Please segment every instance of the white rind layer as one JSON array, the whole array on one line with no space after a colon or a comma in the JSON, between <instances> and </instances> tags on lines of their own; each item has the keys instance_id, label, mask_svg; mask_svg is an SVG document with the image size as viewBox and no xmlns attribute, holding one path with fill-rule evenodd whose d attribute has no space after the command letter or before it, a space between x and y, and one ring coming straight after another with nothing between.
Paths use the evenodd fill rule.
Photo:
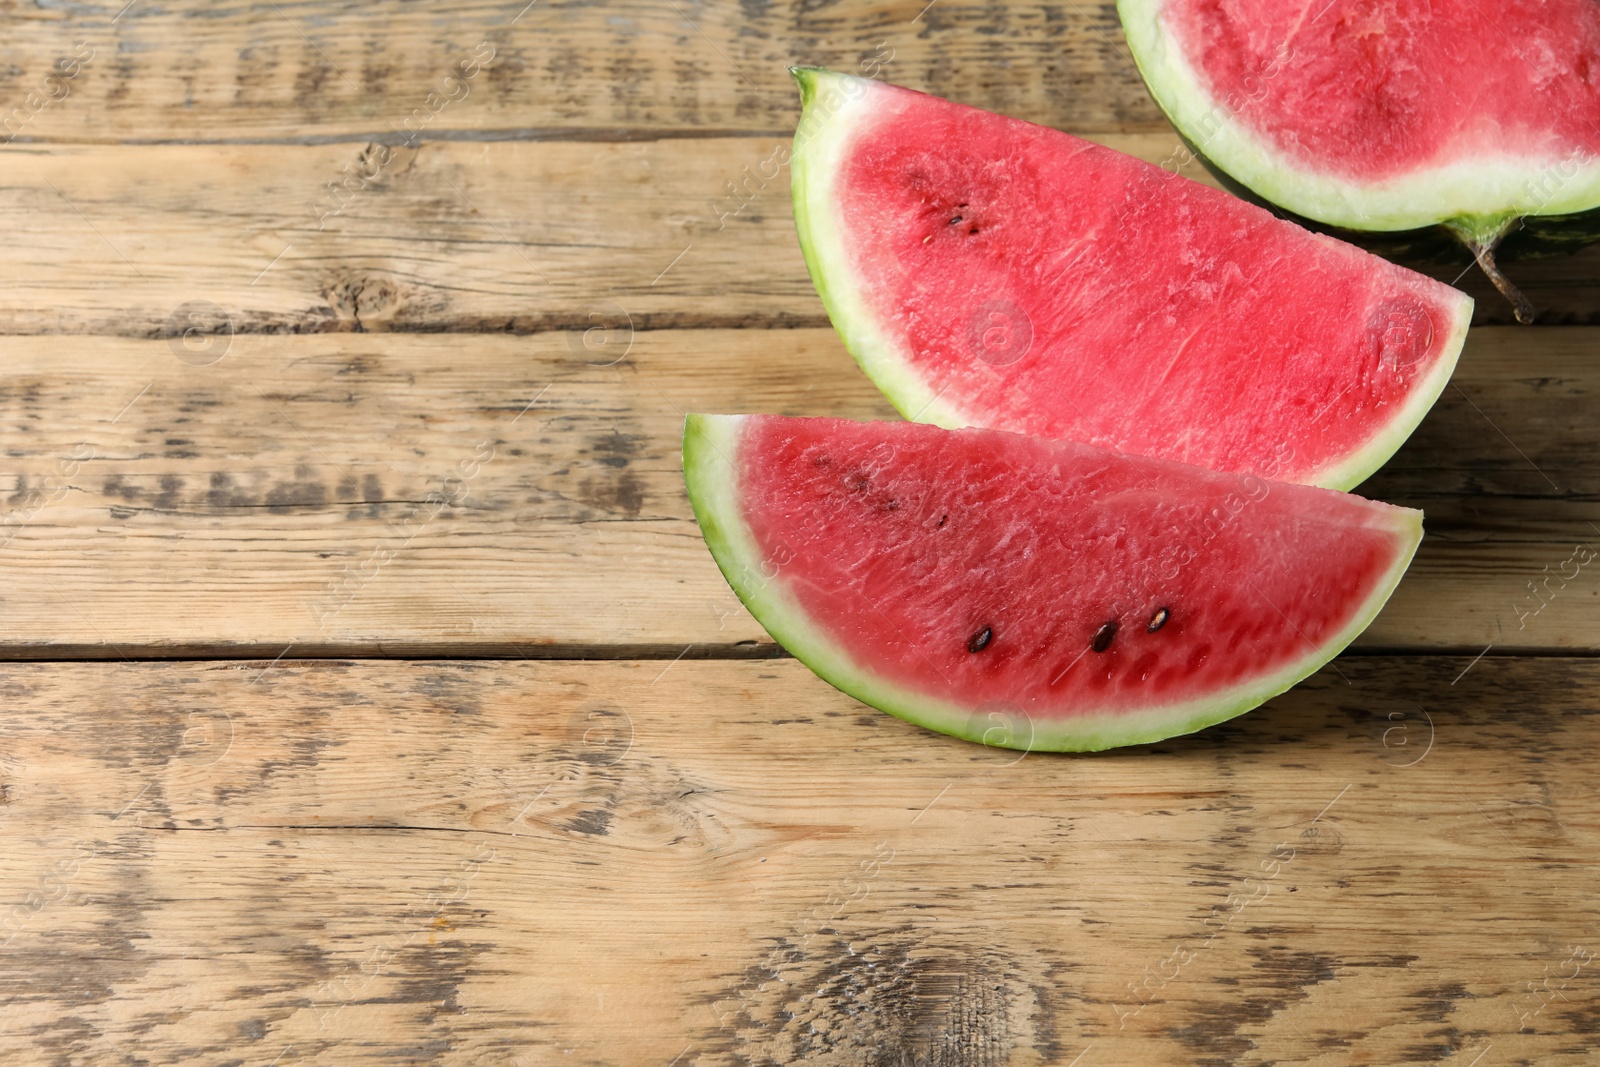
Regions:
<instances>
[{"instance_id":1,"label":"white rind layer","mask_svg":"<svg viewBox=\"0 0 1600 1067\"><path fill-rule=\"evenodd\" d=\"M1600 206L1600 154L1578 153L1556 158L1498 155L1448 161L1374 183L1313 171L1292 160L1237 119L1237 108L1212 93L1161 21L1166 0L1117 0L1129 48L1153 97L1171 121L1209 161L1265 200L1302 216L1330 225L1365 231L1402 231L1450 222L1480 241L1495 235L1508 220L1521 216L1575 214Z\"/></svg>"},{"instance_id":2,"label":"white rind layer","mask_svg":"<svg viewBox=\"0 0 1600 1067\"><path fill-rule=\"evenodd\" d=\"M1422 512L1390 507L1374 512L1374 521L1396 533L1400 545L1392 564L1342 630L1279 669L1195 699L1138 710L1080 707L1022 711L1022 721L979 707L969 707L895 684L861 663L823 627L816 623L789 592L781 568L764 559L744 518L740 484L742 427L747 416L690 414L686 419L683 447L684 470L691 503L709 549L734 592L777 642L831 685L869 705L927 728L991 746L1036 751L1093 751L1152 742L1191 733L1242 714L1292 687L1334 658L1373 621L1407 569L1422 536Z\"/></svg>"},{"instance_id":3,"label":"white rind layer","mask_svg":"<svg viewBox=\"0 0 1600 1067\"><path fill-rule=\"evenodd\" d=\"M916 372L897 344L879 329L876 315L860 297L852 258L847 249L832 181L843 172L854 138L870 125L870 118L886 96L873 80L802 67L793 71L801 85L805 108L791 156L792 199L800 243L809 271L830 318L856 362L907 419L956 429L971 424L953 405L943 400L923 377Z\"/></svg>"},{"instance_id":4,"label":"white rind layer","mask_svg":"<svg viewBox=\"0 0 1600 1067\"><path fill-rule=\"evenodd\" d=\"M1439 357L1425 378L1418 382L1399 411L1371 438L1357 450L1350 453L1339 463L1310 473L1304 480L1309 484L1344 491L1354 488L1381 468L1407 440L1430 410L1451 378L1467 335L1475 305L1473 299L1464 297L1458 303Z\"/></svg>"},{"instance_id":5,"label":"white rind layer","mask_svg":"<svg viewBox=\"0 0 1600 1067\"><path fill-rule=\"evenodd\" d=\"M804 96L804 112L791 155L792 192L798 235L807 266L831 320L853 358L905 418L952 429L987 425L987 420L962 410L956 397L941 394L919 373L903 343L884 329L877 312L867 305L839 210L841 199L834 186L861 135L869 133L881 107L892 107L897 95L872 80L819 69L801 68L794 71ZM1355 487L1380 468L1408 438L1438 398L1454 370L1471 321L1474 301L1459 293L1454 317L1433 368L1408 396L1403 407L1356 450L1321 468L1295 474L1294 481L1342 491Z\"/></svg>"}]
</instances>

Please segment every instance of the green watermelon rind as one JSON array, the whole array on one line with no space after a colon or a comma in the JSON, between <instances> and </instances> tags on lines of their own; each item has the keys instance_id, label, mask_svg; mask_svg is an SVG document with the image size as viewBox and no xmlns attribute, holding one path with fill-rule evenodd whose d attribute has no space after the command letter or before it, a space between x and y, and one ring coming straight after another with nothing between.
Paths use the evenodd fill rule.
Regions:
<instances>
[{"instance_id":1,"label":"green watermelon rind","mask_svg":"<svg viewBox=\"0 0 1600 1067\"><path fill-rule=\"evenodd\" d=\"M876 326L876 320L850 281L855 273L835 217L830 177L840 171L843 151L848 148L855 125L851 120L866 100L874 81L818 68L790 68L802 93L802 113L791 154L791 194L800 244L807 268L832 323L860 368L906 418L953 429L969 425L959 412L943 401L897 352L896 347ZM830 278L840 279L843 284L831 284Z\"/></svg>"},{"instance_id":2,"label":"green watermelon rind","mask_svg":"<svg viewBox=\"0 0 1600 1067\"><path fill-rule=\"evenodd\" d=\"M1130 52L1153 99L1178 131L1218 169L1269 202L1317 222L1358 231L1406 231L1449 222L1480 240L1489 240L1517 217L1575 215L1600 206L1600 155L1586 160L1533 161L1522 157L1464 160L1372 184L1310 171L1291 163L1266 140L1235 119L1227 100L1218 100L1161 25L1160 16L1166 0L1118 0L1117 6ZM1560 181L1544 195L1553 168L1575 168L1571 177L1555 172Z\"/></svg>"},{"instance_id":3,"label":"green watermelon rind","mask_svg":"<svg viewBox=\"0 0 1600 1067\"><path fill-rule=\"evenodd\" d=\"M685 420L683 460L689 498L708 549L736 595L774 640L822 679L857 700L924 728L990 746L1032 751L1087 752L1154 742L1195 732L1246 713L1287 690L1331 661L1373 621L1403 576L1422 538L1422 512L1393 508L1394 532L1405 538L1390 568L1351 620L1337 635L1275 672L1195 701L1152 710L1087 713L1051 723L1031 718L1025 732L1008 723L998 730L993 715L901 688L877 676L850 656L785 590L781 568L764 559L744 519L740 499L740 429L746 416L689 414Z\"/></svg>"},{"instance_id":4,"label":"green watermelon rind","mask_svg":"<svg viewBox=\"0 0 1600 1067\"><path fill-rule=\"evenodd\" d=\"M1449 382L1459 359L1471 322L1475 305L1471 297L1464 297L1458 303L1439 357L1427 375L1420 380L1398 412L1384 424L1382 428L1360 448L1348 454L1342 462L1316 471L1306 482L1324 488L1348 492L1380 469L1409 438L1429 412Z\"/></svg>"},{"instance_id":5,"label":"green watermelon rind","mask_svg":"<svg viewBox=\"0 0 1600 1067\"><path fill-rule=\"evenodd\" d=\"M806 265L830 318L851 356L890 402L907 419L953 429L982 424L935 391L879 328L876 316L859 297L854 268L836 214L832 183L864 114L859 110L869 98L874 81L818 68L792 68L802 92L802 114L791 155L792 198L799 239ZM1407 398L1404 406L1365 444L1335 463L1290 479L1330 489L1349 490L1377 471L1411 435L1444 390L1456 365L1472 318L1473 301L1462 293L1435 365Z\"/></svg>"}]
</instances>

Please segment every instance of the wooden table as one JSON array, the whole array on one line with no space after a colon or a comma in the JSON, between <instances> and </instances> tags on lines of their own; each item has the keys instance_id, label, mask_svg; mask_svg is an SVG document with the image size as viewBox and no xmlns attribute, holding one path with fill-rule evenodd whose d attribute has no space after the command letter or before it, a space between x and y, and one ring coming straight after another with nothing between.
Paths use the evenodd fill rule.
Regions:
<instances>
[{"instance_id":1,"label":"wooden table","mask_svg":"<svg viewBox=\"0 0 1600 1067\"><path fill-rule=\"evenodd\" d=\"M0 583L1 1061L7 1064L606 1064L637 1065L1595 1064L1600 1015L1600 778L1600 571L1562 565L1600 537L1599 251L1509 264L1545 317L1527 329L1471 270L1479 317L1453 384L1412 440L1362 492L1427 511L1428 539L1392 605L1347 656L1259 712L1191 738L1083 759L997 751L933 735L853 703L783 654L734 600L701 542L682 489L677 440L686 410L892 416L830 329L797 250L784 175L766 165L798 115L785 65L802 61L869 73L1083 134L1157 162L1178 147L1128 61L1111 3L808 0L402 3L88 1L0 7L2 149ZM1463 256L1422 266L1449 281L1469 265Z\"/></svg>"}]
</instances>

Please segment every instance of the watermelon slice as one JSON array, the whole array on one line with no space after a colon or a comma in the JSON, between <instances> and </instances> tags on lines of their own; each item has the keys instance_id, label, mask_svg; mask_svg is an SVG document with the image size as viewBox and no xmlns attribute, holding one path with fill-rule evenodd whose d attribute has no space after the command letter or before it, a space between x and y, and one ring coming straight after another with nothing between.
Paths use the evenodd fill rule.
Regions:
<instances>
[{"instance_id":1,"label":"watermelon slice","mask_svg":"<svg viewBox=\"0 0 1600 1067\"><path fill-rule=\"evenodd\" d=\"M685 427L684 463L690 498L706 542L735 592L774 638L824 679L868 704L935 730L1001 747L1084 751L1147 742L1194 731L1246 712L1324 665L1369 624L1402 576L1421 538L1421 513L1344 494L998 431L776 416L689 415Z\"/></svg>"},{"instance_id":2,"label":"watermelon slice","mask_svg":"<svg viewBox=\"0 0 1600 1067\"><path fill-rule=\"evenodd\" d=\"M906 417L952 428L972 425L1088 442L1126 452L1341 489L1361 482L1393 453L1432 405L1452 372L1471 314L1472 301L1456 290L1336 240L1306 232L1232 196L1075 137L879 82L819 70L799 69L805 107L791 156L795 213L806 261L832 320L858 363Z\"/></svg>"},{"instance_id":3,"label":"watermelon slice","mask_svg":"<svg viewBox=\"0 0 1600 1067\"><path fill-rule=\"evenodd\" d=\"M1600 208L1600 6L1592 0L1390 0L1225 0L1118 0L1130 50L1154 98L1181 133L1211 165L1261 197L1305 218L1358 231L1402 231L1442 224L1461 238L1527 322L1534 311L1493 263L1493 247L1523 216L1565 216Z\"/></svg>"}]
</instances>

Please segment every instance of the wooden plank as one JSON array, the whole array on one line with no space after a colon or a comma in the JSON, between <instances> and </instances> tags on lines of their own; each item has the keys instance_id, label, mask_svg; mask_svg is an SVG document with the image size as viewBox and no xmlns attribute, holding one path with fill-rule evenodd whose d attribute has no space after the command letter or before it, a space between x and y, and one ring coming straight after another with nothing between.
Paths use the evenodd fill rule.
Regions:
<instances>
[{"instance_id":1,"label":"wooden plank","mask_svg":"<svg viewBox=\"0 0 1600 1067\"><path fill-rule=\"evenodd\" d=\"M1502 264L1505 272L1534 302L1537 326L1590 324L1600 323L1600 244L1579 250L1557 255L1529 255L1525 258L1507 257ZM1506 300L1464 254L1452 248L1434 258L1395 257L1398 262L1467 292L1475 300L1474 325L1503 325L1515 322Z\"/></svg>"},{"instance_id":2,"label":"wooden plank","mask_svg":"<svg viewBox=\"0 0 1600 1067\"><path fill-rule=\"evenodd\" d=\"M242 335L189 349L183 342L47 338L11 339L0 378L0 431L8 445L0 483L0 655L8 658L227 655L718 655L772 652L770 641L729 592L699 537L682 486L679 451L683 411L761 411L885 419L894 415L828 330L615 332L608 346L575 331L526 337L345 334L299 337ZM1600 442L1588 403L1599 385L1586 329L1475 331L1454 383L1415 437L1363 491L1426 510L1429 535L1409 577L1360 645L1368 649L1600 649L1595 565L1569 563L1578 544L1600 543L1600 481L1592 458Z\"/></svg>"},{"instance_id":3,"label":"wooden plank","mask_svg":"<svg viewBox=\"0 0 1600 1067\"><path fill-rule=\"evenodd\" d=\"M786 168L764 183L759 173L787 137L619 144L427 144L416 150L361 145L65 147L7 149L8 181L0 193L0 218L11 238L0 260L0 333L81 333L171 337L192 325L182 308L205 307L200 320L237 333L478 330L522 333L615 321L641 329L665 326L827 324L826 316L805 269L794 229ZM390 160L370 185L334 193L324 187L362 160ZM1172 150L1169 139L1147 136L1110 140L1148 155ZM742 200L725 189L753 174Z\"/></svg>"},{"instance_id":4,"label":"wooden plank","mask_svg":"<svg viewBox=\"0 0 1600 1067\"><path fill-rule=\"evenodd\" d=\"M418 150L349 144L306 146L59 146L4 149L8 180L0 191L0 219L10 239L0 257L0 333L99 334L166 338L200 324L242 333L382 330L528 332L616 322L646 328L828 324L804 265L792 223L787 174L773 156L788 140L775 136L620 144L426 144ZM1599 248L1574 257L1519 263L1515 272L1548 319L1582 321L1600 313ZM1102 141L1153 162L1176 159L1172 133L1101 136ZM1480 322L1507 321L1507 305L1470 271L1460 281L1478 295ZM377 178L330 193L364 157ZM1415 264L1450 281L1461 275L1465 262ZM1204 177L1192 161L1183 172Z\"/></svg>"},{"instance_id":5,"label":"wooden plank","mask_svg":"<svg viewBox=\"0 0 1600 1067\"><path fill-rule=\"evenodd\" d=\"M1347 659L1262 710L1192 738L1099 757L1030 756L942 738L861 707L790 663L593 664L333 663L10 666L0 673L12 712L0 726L4 807L0 1046L8 1062L669 1064L908 1062L1010 1064L1465 1063L1587 1064L1600 1016L1595 886L1600 800L1588 762L1599 739L1600 663L1487 658L1457 680L1468 659Z\"/></svg>"},{"instance_id":6,"label":"wooden plank","mask_svg":"<svg viewBox=\"0 0 1600 1067\"><path fill-rule=\"evenodd\" d=\"M623 138L645 132L792 129L796 95L786 67L800 63L873 73L1055 125L1104 131L1157 128L1162 122L1126 51L1113 4L897 0L845 6L785 0L733 5L667 0L596 3L556 0L532 3L467 0L444 7L387 0L355 4L335 0L217 5L198 0L158 5L92 0L66 8L6 5L0 25L0 101L26 110L7 133L50 141L351 139L423 129L431 136ZM484 56L469 78L448 79L457 63ZM423 123L410 118L432 92L440 94ZM76 76L46 82L62 57ZM23 104L31 92L47 103Z\"/></svg>"}]
</instances>

